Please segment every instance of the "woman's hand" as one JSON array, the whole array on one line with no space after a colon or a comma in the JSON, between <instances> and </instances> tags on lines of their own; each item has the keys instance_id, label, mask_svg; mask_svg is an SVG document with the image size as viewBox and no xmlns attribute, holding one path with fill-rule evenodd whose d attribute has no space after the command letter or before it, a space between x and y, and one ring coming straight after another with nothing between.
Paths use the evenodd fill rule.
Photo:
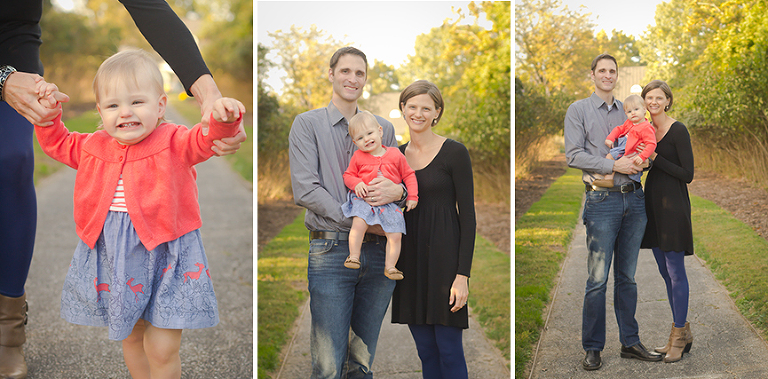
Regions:
<instances>
[{"instance_id":1,"label":"woman's hand","mask_svg":"<svg viewBox=\"0 0 768 379\"><path fill-rule=\"evenodd\" d=\"M207 74L199 77L189 89L197 101L200 107L202 117L201 122L203 126L203 135L207 135L209 120L215 101L223 97L211 75ZM220 140L215 140L212 149L217 156L221 156L233 154L241 147L241 143L248 139L242 121L238 132L234 137L223 138Z\"/></svg>"},{"instance_id":2,"label":"woman's hand","mask_svg":"<svg viewBox=\"0 0 768 379\"><path fill-rule=\"evenodd\" d=\"M368 185L368 190L367 197L364 198L368 204L372 206L379 206L398 201L401 199L404 190L402 186L394 183L389 179L382 177L376 177Z\"/></svg>"},{"instance_id":3,"label":"woman's hand","mask_svg":"<svg viewBox=\"0 0 768 379\"><path fill-rule=\"evenodd\" d=\"M450 290L450 294L449 305L452 305L451 312L455 312L459 311L462 307L466 306L469 292L468 289L468 277L460 274L456 276Z\"/></svg>"},{"instance_id":4,"label":"woman's hand","mask_svg":"<svg viewBox=\"0 0 768 379\"><path fill-rule=\"evenodd\" d=\"M43 79L39 75L21 72L14 72L8 76L3 87L3 98L7 103L30 122L35 125L44 126L49 126L53 124L53 120L62 111L58 108L50 108L41 104L39 100L41 97L38 91L38 84ZM69 96L58 91L52 92L53 100L59 102L69 102Z\"/></svg>"}]
</instances>

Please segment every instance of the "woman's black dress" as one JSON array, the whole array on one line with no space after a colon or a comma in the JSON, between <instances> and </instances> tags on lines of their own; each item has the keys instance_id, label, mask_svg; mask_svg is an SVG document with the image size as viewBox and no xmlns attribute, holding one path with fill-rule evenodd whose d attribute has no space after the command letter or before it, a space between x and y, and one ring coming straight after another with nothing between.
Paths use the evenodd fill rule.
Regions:
<instances>
[{"instance_id":1,"label":"woman's black dress","mask_svg":"<svg viewBox=\"0 0 768 379\"><path fill-rule=\"evenodd\" d=\"M457 274L470 276L476 229L472 168L468 152L464 145L448 138L431 163L416 172L419 195L418 206L405 214L406 233L403 237L400 257L397 266L404 274L404 279L397 282L392 301L392 322L404 324L436 324L464 328L468 328L467 306L455 313L450 312L449 300L451 287ZM405 153L406 144L399 148Z\"/></svg>"},{"instance_id":2,"label":"woman's black dress","mask_svg":"<svg viewBox=\"0 0 768 379\"><path fill-rule=\"evenodd\" d=\"M664 251L685 251L686 256L694 253L691 216L691 207L687 185L693 180L694 172L694 162L689 132L684 124L676 121L664 137L657 144L656 150L657 156L647 176L644 189L648 221L641 247L646 248L657 247Z\"/></svg>"}]
</instances>

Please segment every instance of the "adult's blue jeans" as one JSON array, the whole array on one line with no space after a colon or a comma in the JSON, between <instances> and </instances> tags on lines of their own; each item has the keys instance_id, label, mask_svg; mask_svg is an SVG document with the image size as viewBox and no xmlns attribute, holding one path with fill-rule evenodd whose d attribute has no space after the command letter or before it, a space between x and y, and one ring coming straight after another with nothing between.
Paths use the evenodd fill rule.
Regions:
<instances>
[{"instance_id":1,"label":"adult's blue jeans","mask_svg":"<svg viewBox=\"0 0 768 379\"><path fill-rule=\"evenodd\" d=\"M587 265L588 275L583 306L582 325L582 343L584 350L600 351L605 347L606 329L606 292L608 277L612 261L614 270L614 309L618 325L620 342L625 346L630 347L639 343L639 327L635 317L637 302L637 287L634 279L639 251L647 222L643 189L627 193L604 191L587 191L583 219L586 229L588 254Z\"/></svg>"},{"instance_id":2,"label":"adult's blue jeans","mask_svg":"<svg viewBox=\"0 0 768 379\"><path fill-rule=\"evenodd\" d=\"M343 264L349 253L348 241L338 241L322 239L315 239L310 242L308 270L308 279L310 296L311 324L310 347L312 359L312 378L374 378L371 368L374 357L380 329L396 283L385 276L385 239L381 237L380 242L367 242L362 245L360 261L361 269L348 269Z\"/></svg>"},{"instance_id":3,"label":"adult's blue jeans","mask_svg":"<svg viewBox=\"0 0 768 379\"><path fill-rule=\"evenodd\" d=\"M18 297L24 295L24 286L27 279L33 253L36 229L37 213L36 197L33 181L34 164L33 141L33 126L5 102L0 102L0 174L0 242L0 290L0 294L9 297Z\"/></svg>"}]
</instances>

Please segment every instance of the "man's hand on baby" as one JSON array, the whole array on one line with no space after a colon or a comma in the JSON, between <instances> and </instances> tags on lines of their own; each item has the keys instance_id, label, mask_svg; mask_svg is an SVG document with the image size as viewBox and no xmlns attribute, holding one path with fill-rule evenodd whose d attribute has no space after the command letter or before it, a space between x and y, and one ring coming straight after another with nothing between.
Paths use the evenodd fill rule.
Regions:
<instances>
[{"instance_id":1,"label":"man's hand on baby","mask_svg":"<svg viewBox=\"0 0 768 379\"><path fill-rule=\"evenodd\" d=\"M409 211L413 209L417 206L418 202L417 200L406 200L406 211Z\"/></svg>"},{"instance_id":2,"label":"man's hand on baby","mask_svg":"<svg viewBox=\"0 0 768 379\"><path fill-rule=\"evenodd\" d=\"M216 100L214 103L212 111L212 115L215 120L219 122L230 123L235 122L241 115L245 113L245 107L241 102L235 99L223 97Z\"/></svg>"}]
</instances>

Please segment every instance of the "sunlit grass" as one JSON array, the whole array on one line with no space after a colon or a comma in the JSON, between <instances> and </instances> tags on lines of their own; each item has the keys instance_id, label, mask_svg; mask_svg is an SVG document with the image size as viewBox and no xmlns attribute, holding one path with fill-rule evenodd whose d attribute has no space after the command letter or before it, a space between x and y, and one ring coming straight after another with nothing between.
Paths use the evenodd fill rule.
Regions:
<instances>
[{"instance_id":1,"label":"sunlit grass","mask_svg":"<svg viewBox=\"0 0 768 379\"><path fill-rule=\"evenodd\" d=\"M572 232L577 222L584 190L580 170L568 169L565 174L554 182L538 202L534 203L526 214L520 217L515 226L515 377L524 377L527 365L531 358L532 347L539 338L544 323L542 315L544 309L550 300L550 293L554 285L554 280L565 256L572 237Z\"/></svg>"},{"instance_id":2,"label":"sunlit grass","mask_svg":"<svg viewBox=\"0 0 768 379\"><path fill-rule=\"evenodd\" d=\"M692 195L692 217L695 253L706 261L708 266L718 279L729 291L741 313L759 329L764 338L768 338L768 274L768 241L761 237L748 226L710 201Z\"/></svg>"}]
</instances>

